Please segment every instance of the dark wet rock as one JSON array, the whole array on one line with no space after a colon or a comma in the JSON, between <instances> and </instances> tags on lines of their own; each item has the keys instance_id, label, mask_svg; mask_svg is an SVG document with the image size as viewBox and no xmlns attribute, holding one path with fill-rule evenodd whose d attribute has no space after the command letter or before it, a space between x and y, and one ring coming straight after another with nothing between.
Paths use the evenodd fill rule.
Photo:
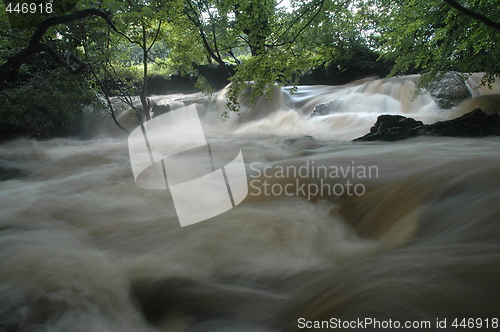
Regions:
<instances>
[{"instance_id":1,"label":"dark wet rock","mask_svg":"<svg viewBox=\"0 0 500 332\"><path fill-rule=\"evenodd\" d=\"M355 139L355 141L394 141L423 135L434 136L473 137L500 136L500 114L496 113L488 115L480 109L475 110L455 119L435 123L428 125L424 124L420 121L398 115L382 115L378 117L375 124L365 136Z\"/></svg>"},{"instance_id":2,"label":"dark wet rock","mask_svg":"<svg viewBox=\"0 0 500 332\"><path fill-rule=\"evenodd\" d=\"M382 115L377 118L377 121L374 126L370 129L370 133L378 133L397 128L404 128L411 129L420 127L424 125L423 122L419 121L399 115Z\"/></svg>"},{"instance_id":3,"label":"dark wet rock","mask_svg":"<svg viewBox=\"0 0 500 332\"><path fill-rule=\"evenodd\" d=\"M427 126L428 135L441 136L471 137L500 136L500 114L497 113L489 114L484 113L481 109L475 109L475 110L455 119L435 123Z\"/></svg>"},{"instance_id":4,"label":"dark wet rock","mask_svg":"<svg viewBox=\"0 0 500 332\"><path fill-rule=\"evenodd\" d=\"M377 118L375 125L371 127L369 134L355 140L369 141L374 140L393 141L418 136L421 129L425 127L424 122L419 121L399 115L382 115Z\"/></svg>"},{"instance_id":5,"label":"dark wet rock","mask_svg":"<svg viewBox=\"0 0 500 332\"><path fill-rule=\"evenodd\" d=\"M438 105L444 109L449 109L456 106L460 102L472 96L466 84L463 75L457 72L452 71L446 73L440 78L434 81L430 82L427 88L428 91Z\"/></svg>"},{"instance_id":6,"label":"dark wet rock","mask_svg":"<svg viewBox=\"0 0 500 332\"><path fill-rule=\"evenodd\" d=\"M171 111L171 106L168 104L164 105L160 104L157 104L153 102L152 103L151 111L153 112L153 117L160 116L158 115L164 114L170 111Z\"/></svg>"}]
</instances>

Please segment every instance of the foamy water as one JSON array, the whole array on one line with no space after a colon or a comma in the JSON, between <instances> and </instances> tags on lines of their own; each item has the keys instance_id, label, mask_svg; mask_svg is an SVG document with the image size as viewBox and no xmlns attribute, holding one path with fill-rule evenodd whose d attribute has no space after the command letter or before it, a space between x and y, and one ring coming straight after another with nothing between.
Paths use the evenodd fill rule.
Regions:
<instances>
[{"instance_id":1,"label":"foamy water","mask_svg":"<svg viewBox=\"0 0 500 332\"><path fill-rule=\"evenodd\" d=\"M429 123L452 116L453 111L442 111L427 96L408 102L410 83L388 84L376 81L342 87L305 87L293 96L285 89L280 98L254 112L243 108L240 116L218 123L217 106L199 106L209 142L226 148L241 147L250 179L255 184L244 202L220 216L186 227L180 227L169 191L140 189L135 183L131 171L126 138L88 140L56 139L40 142L22 139L1 145L0 220L0 331L299 331L298 318L310 320L351 319L371 317L383 320L425 320L448 319L448 329L453 318L496 318L500 310L500 226L500 171L499 138L470 139L426 137L393 143L348 142L367 132L380 113L405 114ZM363 195L330 195L297 190L297 186L345 186L347 180L364 188ZM284 174L284 170L301 169L328 169L328 176ZM328 103L329 114L315 117L309 116L318 103ZM265 196L263 180L276 190ZM375 166L377 171L363 177L360 171ZM290 183L293 195L277 191Z\"/></svg>"}]
</instances>

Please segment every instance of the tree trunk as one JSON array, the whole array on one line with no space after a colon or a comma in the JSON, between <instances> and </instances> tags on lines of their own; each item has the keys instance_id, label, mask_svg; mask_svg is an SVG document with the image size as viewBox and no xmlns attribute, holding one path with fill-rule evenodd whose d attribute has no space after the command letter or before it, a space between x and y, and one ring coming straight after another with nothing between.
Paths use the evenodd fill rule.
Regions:
<instances>
[{"instance_id":1,"label":"tree trunk","mask_svg":"<svg viewBox=\"0 0 500 332\"><path fill-rule=\"evenodd\" d=\"M143 81L141 90L140 95L141 103L143 107L146 120L147 121L151 119L150 114L151 108L151 104L147 97L148 79L148 58L147 35L146 28L144 24L142 24L142 38L143 60Z\"/></svg>"}]
</instances>

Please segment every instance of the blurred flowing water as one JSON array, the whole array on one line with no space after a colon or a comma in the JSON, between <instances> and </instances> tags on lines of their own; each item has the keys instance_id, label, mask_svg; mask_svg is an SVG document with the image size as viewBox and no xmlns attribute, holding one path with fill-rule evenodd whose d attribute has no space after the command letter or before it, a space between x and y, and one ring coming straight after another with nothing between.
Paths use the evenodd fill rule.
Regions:
<instances>
[{"instance_id":1,"label":"blurred flowing water","mask_svg":"<svg viewBox=\"0 0 500 332\"><path fill-rule=\"evenodd\" d=\"M426 137L391 143L349 141L366 133L380 114L402 114L430 123L455 117L474 105L474 99L468 105L449 110L441 110L427 93L415 97L413 76L403 80L370 80L343 86L302 86L292 95L289 88L276 88L273 100L260 99L254 107L246 106L223 121L220 116L226 101L222 91L215 101L197 105L208 140L224 149L242 148L250 182L255 181L245 201L233 209L207 221L180 228L169 190L145 190L134 184L125 137L87 140L59 139L40 141L21 139L0 145L0 331L192 331L297 331L300 317L309 321L350 320L369 317L395 321L448 319L448 330L453 318L498 318L500 311L500 138L492 137L478 139ZM347 180L363 189L362 195L322 193L298 190L290 194L278 189L287 186L345 186ZM300 169L328 169L328 175L299 175L290 171ZM157 96L156 101L171 104L173 96ZM340 176L330 173L333 169L349 170ZM370 175L358 173L371 167L377 170ZM264 193L263 180L275 191ZM179 95L174 108L184 105Z\"/></svg>"}]
</instances>

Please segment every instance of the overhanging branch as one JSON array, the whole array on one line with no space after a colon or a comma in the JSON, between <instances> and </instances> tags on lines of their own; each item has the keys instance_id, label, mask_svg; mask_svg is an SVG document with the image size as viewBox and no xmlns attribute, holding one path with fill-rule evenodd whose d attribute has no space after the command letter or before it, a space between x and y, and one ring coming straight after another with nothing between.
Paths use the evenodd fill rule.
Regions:
<instances>
[{"instance_id":1,"label":"overhanging branch","mask_svg":"<svg viewBox=\"0 0 500 332\"><path fill-rule=\"evenodd\" d=\"M492 28L498 31L500 31L500 24L498 23L493 21L487 17L481 14L464 7L457 2L453 0L441 0L457 10L461 13L472 18L481 22L487 26Z\"/></svg>"},{"instance_id":2,"label":"overhanging branch","mask_svg":"<svg viewBox=\"0 0 500 332\"><path fill-rule=\"evenodd\" d=\"M30 39L27 47L23 49L13 56L4 64L0 66L0 76L4 80L14 79L17 75L20 67L24 63L32 56L38 53L45 52L58 64L68 68L73 72L78 72L84 69L87 66L75 56L71 55L65 59L61 56L50 46L42 43L42 38L50 27L83 19L89 16L98 16L104 19L115 32L119 32L111 20L108 14L100 9L92 8L69 14L44 20L36 29ZM80 66L76 69L71 66L71 61L76 63Z\"/></svg>"}]
</instances>

